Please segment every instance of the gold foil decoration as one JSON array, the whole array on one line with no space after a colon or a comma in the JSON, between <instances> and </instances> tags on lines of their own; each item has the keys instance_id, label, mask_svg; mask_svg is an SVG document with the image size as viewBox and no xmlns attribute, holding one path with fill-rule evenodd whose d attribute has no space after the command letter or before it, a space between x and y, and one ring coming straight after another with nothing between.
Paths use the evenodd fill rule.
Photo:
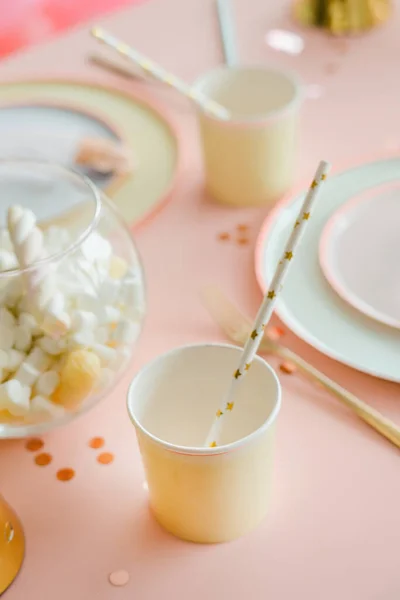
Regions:
<instances>
[{"instance_id":1,"label":"gold foil decoration","mask_svg":"<svg viewBox=\"0 0 400 600\"><path fill-rule=\"evenodd\" d=\"M21 568L24 556L25 548L25 543L24 536L20 522L11 508L0 495L0 595L11 585Z\"/></svg>"},{"instance_id":2,"label":"gold foil decoration","mask_svg":"<svg viewBox=\"0 0 400 600\"><path fill-rule=\"evenodd\" d=\"M392 0L295 0L293 8L295 18L303 25L325 28L331 33L336 36L361 33L383 23L390 17L393 8L392 4Z\"/></svg>"}]
</instances>

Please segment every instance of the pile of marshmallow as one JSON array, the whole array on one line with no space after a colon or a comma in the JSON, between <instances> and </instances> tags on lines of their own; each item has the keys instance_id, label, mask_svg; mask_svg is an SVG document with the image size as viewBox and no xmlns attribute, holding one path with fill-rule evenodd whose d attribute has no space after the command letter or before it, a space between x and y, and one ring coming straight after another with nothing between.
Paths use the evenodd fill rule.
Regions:
<instances>
[{"instance_id":1,"label":"pile of marshmallow","mask_svg":"<svg viewBox=\"0 0 400 600\"><path fill-rule=\"evenodd\" d=\"M0 230L0 423L35 423L60 418L68 412L80 410L89 397L108 389L130 358L133 346L139 334L144 310L143 284L139 265L131 266L122 258L116 255L110 242L96 231L91 232L78 248L60 256L73 243L67 229L52 226L43 232L37 225L35 215L29 210L16 205L8 209L7 228Z\"/></svg>"}]
</instances>

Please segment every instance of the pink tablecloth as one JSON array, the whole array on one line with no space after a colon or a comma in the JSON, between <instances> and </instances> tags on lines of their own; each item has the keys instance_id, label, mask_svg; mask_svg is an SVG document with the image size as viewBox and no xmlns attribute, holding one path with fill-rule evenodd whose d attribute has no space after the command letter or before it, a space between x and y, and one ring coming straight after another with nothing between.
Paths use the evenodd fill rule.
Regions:
<instances>
[{"instance_id":1,"label":"pink tablecloth","mask_svg":"<svg viewBox=\"0 0 400 600\"><path fill-rule=\"evenodd\" d=\"M136 238L144 260L148 280L149 315L134 366L115 391L100 407L71 426L46 436L46 447L55 459L49 467L39 469L21 441L0 444L0 490L18 510L24 522L28 541L26 562L17 583L7 593L10 600L128 599L147 600L162 598L279 600L397 600L400 596L399 554L400 540L400 484L398 452L320 390L294 376L282 376L284 400L277 442L275 491L269 517L256 532L234 543L212 547L191 545L175 540L159 529L148 512L138 449L125 409L125 392L133 371L159 352L186 342L223 338L200 304L198 291L207 282L217 282L249 313L254 314L260 298L253 272L253 248L217 240L219 231L233 231L238 223L249 223L253 243L265 211L229 211L209 204L202 193L200 161L193 116L184 101L160 90L158 94L174 115L181 131L185 170L172 202L154 220L137 231ZM382 29L343 45L317 32L307 32L305 51L296 57L269 49L263 38L270 28L292 28L286 2L258 0L234 1L242 61L270 63L294 67L319 97L306 101L298 180L308 177L322 155L338 166L399 148L399 16ZM105 19L107 27L189 80L221 61L213 0L156 0ZM0 70L1 76L52 71L87 74L91 69L82 60L94 43L82 29L5 63ZM330 361L287 333L286 342L331 376L400 422L399 387L359 374ZM95 435L105 437L107 450L115 454L115 462L106 466L96 463L96 452L88 447L88 440ZM132 578L125 588L112 588L107 580L109 571L126 568ZM64 466L74 468L77 476L67 484L56 481L55 472Z\"/></svg>"}]
</instances>

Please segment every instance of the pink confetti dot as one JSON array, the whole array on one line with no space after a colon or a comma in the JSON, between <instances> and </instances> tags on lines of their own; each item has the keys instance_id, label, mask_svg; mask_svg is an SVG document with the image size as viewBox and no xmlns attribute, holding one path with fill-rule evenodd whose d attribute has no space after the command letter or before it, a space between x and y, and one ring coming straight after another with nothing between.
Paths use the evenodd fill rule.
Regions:
<instances>
[{"instance_id":1,"label":"pink confetti dot","mask_svg":"<svg viewBox=\"0 0 400 600\"><path fill-rule=\"evenodd\" d=\"M130 576L128 572L124 570L118 570L111 573L110 573L109 577L109 581L113 586L120 587L124 586L129 582Z\"/></svg>"}]
</instances>

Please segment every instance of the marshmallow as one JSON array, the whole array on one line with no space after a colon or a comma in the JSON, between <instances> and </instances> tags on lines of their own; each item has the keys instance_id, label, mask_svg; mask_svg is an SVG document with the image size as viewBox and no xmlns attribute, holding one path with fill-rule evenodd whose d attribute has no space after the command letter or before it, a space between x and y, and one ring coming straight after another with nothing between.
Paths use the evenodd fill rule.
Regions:
<instances>
[{"instance_id":1,"label":"marshmallow","mask_svg":"<svg viewBox=\"0 0 400 600\"><path fill-rule=\"evenodd\" d=\"M30 405L29 401L31 390L28 386L22 384L18 380L12 379L0 384L0 408L8 410L13 416L24 416L29 411Z\"/></svg>"},{"instance_id":2,"label":"marshmallow","mask_svg":"<svg viewBox=\"0 0 400 600\"><path fill-rule=\"evenodd\" d=\"M31 331L28 327L24 326L17 326L15 329L15 334L14 345L15 349L24 352L28 351L32 343L32 335Z\"/></svg>"},{"instance_id":3,"label":"marshmallow","mask_svg":"<svg viewBox=\"0 0 400 600\"><path fill-rule=\"evenodd\" d=\"M18 261L14 253L0 248L0 272L4 272L18 268Z\"/></svg>"},{"instance_id":4,"label":"marshmallow","mask_svg":"<svg viewBox=\"0 0 400 600\"><path fill-rule=\"evenodd\" d=\"M126 261L122 258L118 256L114 255L111 258L109 268L109 274L112 279L122 279L126 274L128 270L128 265Z\"/></svg>"},{"instance_id":5,"label":"marshmallow","mask_svg":"<svg viewBox=\"0 0 400 600\"><path fill-rule=\"evenodd\" d=\"M0 322L0 349L4 350L8 350L12 348L15 342L16 328L14 327L8 327Z\"/></svg>"},{"instance_id":6,"label":"marshmallow","mask_svg":"<svg viewBox=\"0 0 400 600\"><path fill-rule=\"evenodd\" d=\"M140 327L139 323L134 322L127 319L122 319L117 325L112 333L111 338L113 342L124 344L129 344L134 342L138 338L140 331Z\"/></svg>"},{"instance_id":7,"label":"marshmallow","mask_svg":"<svg viewBox=\"0 0 400 600\"><path fill-rule=\"evenodd\" d=\"M38 340L38 346L45 352L53 356L56 356L62 353L66 346L65 342L61 339L62 340L57 340L50 337L44 336Z\"/></svg>"},{"instance_id":8,"label":"marshmallow","mask_svg":"<svg viewBox=\"0 0 400 600\"><path fill-rule=\"evenodd\" d=\"M8 359L7 370L11 371L12 372L16 371L22 362L25 357L25 354L15 349L10 349L7 354L8 354Z\"/></svg>"},{"instance_id":9,"label":"marshmallow","mask_svg":"<svg viewBox=\"0 0 400 600\"><path fill-rule=\"evenodd\" d=\"M9 361L9 357L8 352L10 351L1 350L0 348L0 368L5 369L9 368L8 367Z\"/></svg>"},{"instance_id":10,"label":"marshmallow","mask_svg":"<svg viewBox=\"0 0 400 600\"><path fill-rule=\"evenodd\" d=\"M36 382L35 390L39 395L44 396L50 397L57 387L60 381L60 377L58 373L54 370L50 370L40 375Z\"/></svg>"},{"instance_id":11,"label":"marshmallow","mask_svg":"<svg viewBox=\"0 0 400 600\"><path fill-rule=\"evenodd\" d=\"M79 407L81 403L90 393L98 380L101 371L100 360L98 356L92 352L85 350L76 350L70 352L60 372L60 381L59 385L52 396L52 401L63 406L69 410L73 410Z\"/></svg>"},{"instance_id":12,"label":"marshmallow","mask_svg":"<svg viewBox=\"0 0 400 600\"><path fill-rule=\"evenodd\" d=\"M39 347L35 346L28 355L25 362L36 368L41 374L48 369L50 365L52 360L48 353ZM53 341L51 339L51 344Z\"/></svg>"},{"instance_id":13,"label":"marshmallow","mask_svg":"<svg viewBox=\"0 0 400 600\"><path fill-rule=\"evenodd\" d=\"M98 319L95 314L89 311L81 310L75 310L72 315L72 328L74 331L78 331L90 329L95 329L98 323Z\"/></svg>"},{"instance_id":14,"label":"marshmallow","mask_svg":"<svg viewBox=\"0 0 400 600\"><path fill-rule=\"evenodd\" d=\"M26 328L30 330L32 336L38 336L41 332L36 319L31 313L27 312L20 312L18 319L18 324L22 327Z\"/></svg>"},{"instance_id":15,"label":"marshmallow","mask_svg":"<svg viewBox=\"0 0 400 600\"><path fill-rule=\"evenodd\" d=\"M120 311L116 308L112 306L104 306L103 309L100 319L101 323L104 324L111 324L116 323L120 320L121 316L121 315Z\"/></svg>"},{"instance_id":16,"label":"marshmallow","mask_svg":"<svg viewBox=\"0 0 400 600\"><path fill-rule=\"evenodd\" d=\"M106 366L114 362L116 358L117 353L115 349L105 345L97 343L92 346L91 348L99 358L102 366Z\"/></svg>"},{"instance_id":17,"label":"marshmallow","mask_svg":"<svg viewBox=\"0 0 400 600\"><path fill-rule=\"evenodd\" d=\"M26 362L22 362L15 374L14 379L18 380L22 384L26 386L32 386L39 377L39 371L33 366Z\"/></svg>"},{"instance_id":18,"label":"marshmallow","mask_svg":"<svg viewBox=\"0 0 400 600\"><path fill-rule=\"evenodd\" d=\"M95 342L95 333L90 330L82 330L69 336L68 345L69 349L84 348L90 348Z\"/></svg>"},{"instance_id":19,"label":"marshmallow","mask_svg":"<svg viewBox=\"0 0 400 600\"><path fill-rule=\"evenodd\" d=\"M94 231L90 235L83 243L81 248L82 253L86 259L92 262L97 261L103 261L107 260L111 257L112 253L112 248L110 243L98 233Z\"/></svg>"},{"instance_id":20,"label":"marshmallow","mask_svg":"<svg viewBox=\"0 0 400 600\"><path fill-rule=\"evenodd\" d=\"M47 397L41 395L37 395L32 398L30 403L30 407L32 412L38 416L44 417L59 418L65 415L65 411L64 408L50 401Z\"/></svg>"},{"instance_id":21,"label":"marshmallow","mask_svg":"<svg viewBox=\"0 0 400 600\"><path fill-rule=\"evenodd\" d=\"M0 325L3 325L10 328L14 327L16 323L16 320L13 314L8 310L4 307L0 307Z\"/></svg>"},{"instance_id":22,"label":"marshmallow","mask_svg":"<svg viewBox=\"0 0 400 600\"><path fill-rule=\"evenodd\" d=\"M106 279L101 285L99 291L99 296L102 301L106 304L111 305L116 302L118 296L120 291L121 285L119 281L111 279Z\"/></svg>"},{"instance_id":23,"label":"marshmallow","mask_svg":"<svg viewBox=\"0 0 400 600\"><path fill-rule=\"evenodd\" d=\"M104 367L106 368L102 368L100 374L98 382L96 388L98 391L102 390L102 391L112 386L113 383L115 378L115 373L112 369L108 368Z\"/></svg>"},{"instance_id":24,"label":"marshmallow","mask_svg":"<svg viewBox=\"0 0 400 600\"><path fill-rule=\"evenodd\" d=\"M99 344L105 344L108 342L110 333L108 328L106 327L100 327L96 329L95 334L95 341Z\"/></svg>"}]
</instances>

